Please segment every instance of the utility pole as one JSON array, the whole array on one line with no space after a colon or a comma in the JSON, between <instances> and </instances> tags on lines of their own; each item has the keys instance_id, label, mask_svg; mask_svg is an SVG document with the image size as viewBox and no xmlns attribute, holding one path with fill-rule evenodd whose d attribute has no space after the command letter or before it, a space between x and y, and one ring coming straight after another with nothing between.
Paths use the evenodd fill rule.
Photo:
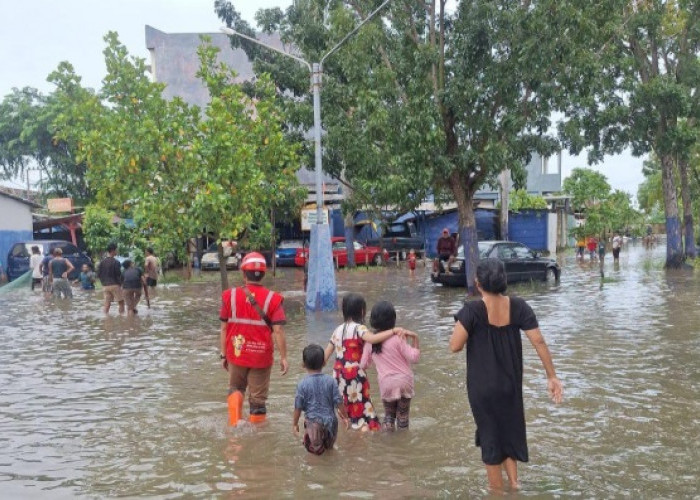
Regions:
<instances>
[{"instance_id":1,"label":"utility pole","mask_svg":"<svg viewBox=\"0 0 700 500\"><path fill-rule=\"evenodd\" d=\"M306 309L314 311L332 311L337 310L337 293L331 244L330 227L328 222L324 220L323 183L322 179L321 104L321 90L323 66L324 61L335 52L364 25L378 14L391 0L386 0L371 13L322 57L318 63L311 63L300 57L291 54L227 27L222 27L221 31L226 34L240 37L291 58L305 65L310 70L313 102L315 157L316 210L316 224L312 224L309 250L308 269L308 279L306 293Z\"/></svg>"}]
</instances>

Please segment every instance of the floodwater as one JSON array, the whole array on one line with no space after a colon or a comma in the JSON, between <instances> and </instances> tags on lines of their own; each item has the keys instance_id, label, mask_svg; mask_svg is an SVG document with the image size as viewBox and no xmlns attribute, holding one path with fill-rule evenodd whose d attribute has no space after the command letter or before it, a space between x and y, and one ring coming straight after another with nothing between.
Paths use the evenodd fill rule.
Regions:
<instances>
[{"instance_id":1,"label":"floodwater","mask_svg":"<svg viewBox=\"0 0 700 500\"><path fill-rule=\"evenodd\" d=\"M332 498L440 498L486 496L486 480L478 449L473 446L474 427L465 393L465 354L448 354L447 345L455 313L462 304L464 291L431 285L427 269L420 266L412 280L404 267L338 273L338 290L364 293L370 306L381 297L395 303L401 325L421 333L422 360L416 367L416 396L412 405L410 431L390 434L340 432L335 450L320 457L309 455L290 431L295 386L302 376L301 350L308 342L326 343L341 314L307 315L303 309L302 274L298 269L281 269L283 275L265 282L285 294L288 318L286 330L291 368L286 378L273 372L268 422L257 429L246 423L237 428L228 428L225 402L227 378L218 361L219 295L217 283L186 283L159 287L150 310L142 305L136 318L101 316L99 295L77 291L73 302L53 302L24 290L0 295L0 498L146 497L159 498ZM698 497L699 472L700 402L700 278L696 273L663 271L664 247L649 250L633 246L623 251L619 267L606 258L606 279L601 283L597 265L577 263L570 252L559 257L564 271L559 285L527 284L510 287L509 292L525 297L535 309L565 388L565 401L557 407L547 399L544 373L534 350L525 339L525 399L531 463L519 465L523 496L638 497ZM372 374L374 403L381 409L376 382Z\"/></svg>"}]
</instances>

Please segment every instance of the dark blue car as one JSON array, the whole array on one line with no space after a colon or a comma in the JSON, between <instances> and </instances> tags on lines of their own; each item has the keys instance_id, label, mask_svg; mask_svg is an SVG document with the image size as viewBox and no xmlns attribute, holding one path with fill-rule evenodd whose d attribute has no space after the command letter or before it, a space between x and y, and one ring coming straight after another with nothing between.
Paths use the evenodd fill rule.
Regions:
<instances>
[{"instance_id":1,"label":"dark blue car","mask_svg":"<svg viewBox=\"0 0 700 500\"><path fill-rule=\"evenodd\" d=\"M302 248L303 244L301 240L282 240L276 248L276 256L277 266L295 266L295 259L298 249Z\"/></svg>"},{"instance_id":2,"label":"dark blue car","mask_svg":"<svg viewBox=\"0 0 700 500\"><path fill-rule=\"evenodd\" d=\"M75 268L68 277L70 279L77 279L81 270L83 264L93 265L92 261L86 253L81 251L74 245L70 242L59 240L41 240L37 241L30 241L18 242L13 245L10 250L7 257L7 277L11 281L28 272L32 246L38 246L42 255L47 255L56 248L61 248L64 257L70 261Z\"/></svg>"}]
</instances>

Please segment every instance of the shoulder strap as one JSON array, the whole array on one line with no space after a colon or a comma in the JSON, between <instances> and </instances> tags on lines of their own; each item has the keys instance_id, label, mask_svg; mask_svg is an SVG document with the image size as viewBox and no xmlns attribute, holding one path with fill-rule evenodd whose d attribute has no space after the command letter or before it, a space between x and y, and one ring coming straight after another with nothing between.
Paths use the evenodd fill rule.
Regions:
<instances>
[{"instance_id":1,"label":"shoulder strap","mask_svg":"<svg viewBox=\"0 0 700 500\"><path fill-rule=\"evenodd\" d=\"M263 310L258 303L253 295L245 285L242 289L246 295L247 299L267 325L272 331L273 328L272 323L269 317Z\"/></svg>"}]
</instances>

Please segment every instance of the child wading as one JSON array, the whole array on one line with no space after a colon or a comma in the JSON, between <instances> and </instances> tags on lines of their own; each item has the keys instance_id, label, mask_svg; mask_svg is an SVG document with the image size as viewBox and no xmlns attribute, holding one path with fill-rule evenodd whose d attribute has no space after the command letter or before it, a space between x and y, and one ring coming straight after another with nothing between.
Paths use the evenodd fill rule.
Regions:
<instances>
[{"instance_id":1,"label":"child wading","mask_svg":"<svg viewBox=\"0 0 700 500\"><path fill-rule=\"evenodd\" d=\"M304 432L303 443L308 452L320 455L332 448L337 436L338 428L338 420L336 416L336 410L348 429L349 423L345 407L336 382L328 375L322 374L321 370L325 363L323 348L315 343L304 348L302 357L304 367L309 374L298 383L295 401L295 408L293 418L293 430L294 434L299 434L299 421L302 411L304 412Z\"/></svg>"},{"instance_id":2,"label":"child wading","mask_svg":"<svg viewBox=\"0 0 700 500\"><path fill-rule=\"evenodd\" d=\"M372 344L381 342L394 335L391 330L378 334L372 334L363 323L366 312L366 304L364 298L356 293L349 293L343 298L342 307L344 322L336 328L325 350L325 362L335 351L334 375L344 402L353 429L368 430L380 430L380 425L370 398L370 386L366 374L359 364L365 342Z\"/></svg>"},{"instance_id":3,"label":"child wading","mask_svg":"<svg viewBox=\"0 0 700 500\"><path fill-rule=\"evenodd\" d=\"M394 430L395 423L399 429L406 429L409 425L410 402L414 395L414 377L410 364L418 362L420 355L418 336L413 332L407 330L395 328L396 318L396 313L392 304L386 301L380 301L373 307L370 317L370 325L376 332L395 331L402 336L393 336L383 342L372 345L365 344L360 366L363 370L373 362L376 366L381 397L385 410L383 425L384 430ZM404 336L413 339L413 346L409 346L404 340Z\"/></svg>"}]
</instances>

